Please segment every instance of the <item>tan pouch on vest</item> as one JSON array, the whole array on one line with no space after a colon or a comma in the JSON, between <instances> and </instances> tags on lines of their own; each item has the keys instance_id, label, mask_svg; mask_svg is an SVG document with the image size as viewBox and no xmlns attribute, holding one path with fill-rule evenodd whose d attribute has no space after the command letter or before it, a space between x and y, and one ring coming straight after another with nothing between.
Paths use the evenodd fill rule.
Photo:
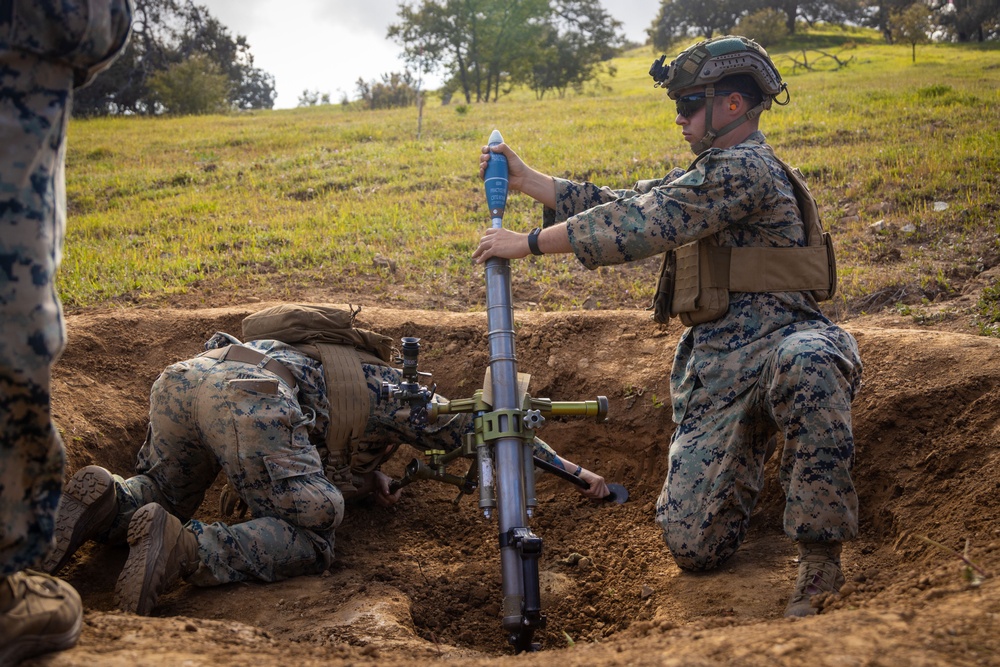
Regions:
<instances>
[{"instance_id":1,"label":"tan pouch on vest","mask_svg":"<svg viewBox=\"0 0 1000 667\"><path fill-rule=\"evenodd\" d=\"M360 439L364 432L371 410L369 392L357 350L349 345L319 344L317 346L323 365L330 410L326 441L328 453L327 476L343 493L348 494L353 488L351 469L352 452L358 451Z\"/></svg>"},{"instance_id":2,"label":"tan pouch on vest","mask_svg":"<svg viewBox=\"0 0 1000 667\"><path fill-rule=\"evenodd\" d=\"M718 261L720 251L725 250L715 245L714 236L687 244L676 249L676 272L671 311L671 315L678 315L686 327L720 318L728 310L729 296L726 287L728 283L728 263Z\"/></svg>"}]
</instances>

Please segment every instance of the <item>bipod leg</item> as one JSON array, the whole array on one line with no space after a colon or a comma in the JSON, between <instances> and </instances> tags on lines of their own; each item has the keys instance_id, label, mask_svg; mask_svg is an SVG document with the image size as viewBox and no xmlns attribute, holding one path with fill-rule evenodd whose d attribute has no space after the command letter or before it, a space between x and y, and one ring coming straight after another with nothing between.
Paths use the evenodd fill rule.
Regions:
<instances>
[{"instance_id":1,"label":"bipod leg","mask_svg":"<svg viewBox=\"0 0 1000 667\"><path fill-rule=\"evenodd\" d=\"M522 571L523 595L520 627L510 633L509 640L517 653L536 651L540 649L540 645L531 641L536 630L545 626L546 618L541 612L539 569L539 559L542 549L542 539L534 534L528 527L510 529L507 535L508 543L514 546L521 559Z\"/></svg>"}]
</instances>

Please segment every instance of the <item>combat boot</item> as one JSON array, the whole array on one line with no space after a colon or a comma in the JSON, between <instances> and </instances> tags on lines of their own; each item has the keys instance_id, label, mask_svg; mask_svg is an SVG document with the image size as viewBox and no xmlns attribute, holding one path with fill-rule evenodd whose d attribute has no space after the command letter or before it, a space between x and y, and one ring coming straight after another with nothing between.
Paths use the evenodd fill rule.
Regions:
<instances>
[{"instance_id":1,"label":"combat boot","mask_svg":"<svg viewBox=\"0 0 1000 667\"><path fill-rule=\"evenodd\" d=\"M811 604L813 596L824 592L837 593L845 582L840 562L841 544L837 542L799 542L799 568L794 590L784 614L787 618L791 616L801 617L818 614L819 609Z\"/></svg>"},{"instance_id":2,"label":"combat boot","mask_svg":"<svg viewBox=\"0 0 1000 667\"><path fill-rule=\"evenodd\" d=\"M183 578L195 572L199 566L198 546L196 536L159 504L154 503L143 506L136 512L130 522L128 531L129 555L116 586L116 603L121 610L142 615L149 615L161 594L173 587Z\"/></svg>"},{"instance_id":3,"label":"combat boot","mask_svg":"<svg viewBox=\"0 0 1000 667\"><path fill-rule=\"evenodd\" d=\"M43 562L42 569L53 574L59 571L82 544L109 530L118 513L118 506L113 475L107 470L98 466L86 466L75 473L64 485L55 525L55 545Z\"/></svg>"},{"instance_id":4,"label":"combat boot","mask_svg":"<svg viewBox=\"0 0 1000 667\"><path fill-rule=\"evenodd\" d=\"M15 665L26 658L49 652L64 650L75 646L82 627L82 605L80 597L73 587L65 582L45 574L28 571L22 571L0 578L0 666Z\"/></svg>"}]
</instances>

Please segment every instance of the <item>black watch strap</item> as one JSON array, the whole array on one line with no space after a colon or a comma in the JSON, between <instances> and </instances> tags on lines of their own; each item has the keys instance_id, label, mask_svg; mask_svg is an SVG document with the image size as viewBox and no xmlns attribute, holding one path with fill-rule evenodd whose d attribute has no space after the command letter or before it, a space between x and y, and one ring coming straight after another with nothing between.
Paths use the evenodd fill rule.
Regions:
<instances>
[{"instance_id":1,"label":"black watch strap","mask_svg":"<svg viewBox=\"0 0 1000 667\"><path fill-rule=\"evenodd\" d=\"M527 240L530 252L534 255L539 256L544 254L539 247L538 242L538 237L541 231L540 227L536 227L528 233Z\"/></svg>"}]
</instances>

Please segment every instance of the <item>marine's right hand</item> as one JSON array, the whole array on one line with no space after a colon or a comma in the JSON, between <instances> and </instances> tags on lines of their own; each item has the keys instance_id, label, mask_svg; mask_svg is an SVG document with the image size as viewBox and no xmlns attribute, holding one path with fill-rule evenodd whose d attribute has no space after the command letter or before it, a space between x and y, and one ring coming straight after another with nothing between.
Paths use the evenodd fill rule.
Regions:
<instances>
[{"instance_id":1,"label":"marine's right hand","mask_svg":"<svg viewBox=\"0 0 1000 667\"><path fill-rule=\"evenodd\" d=\"M479 159L479 179L484 179L487 166L492 152L501 153L507 157L508 165L508 189L522 192L522 181L531 170L512 149L505 142L494 146L483 146Z\"/></svg>"},{"instance_id":2,"label":"marine's right hand","mask_svg":"<svg viewBox=\"0 0 1000 667\"><path fill-rule=\"evenodd\" d=\"M588 488L584 489L582 488L578 489L581 494L592 499L602 499L608 496L610 492L603 477L587 469L582 469L579 477L588 483Z\"/></svg>"},{"instance_id":3,"label":"marine's right hand","mask_svg":"<svg viewBox=\"0 0 1000 667\"><path fill-rule=\"evenodd\" d=\"M378 504L385 507L395 504L399 499L402 491L401 487L394 492L390 492L390 486L392 478L377 470L373 471L374 479L374 487L375 499Z\"/></svg>"},{"instance_id":4,"label":"marine's right hand","mask_svg":"<svg viewBox=\"0 0 1000 667\"><path fill-rule=\"evenodd\" d=\"M499 257L509 259L517 259L525 257L530 253L527 242L527 234L519 233L505 228L489 228L484 231L479 244L472 257L477 264L485 263L490 257Z\"/></svg>"}]
</instances>

